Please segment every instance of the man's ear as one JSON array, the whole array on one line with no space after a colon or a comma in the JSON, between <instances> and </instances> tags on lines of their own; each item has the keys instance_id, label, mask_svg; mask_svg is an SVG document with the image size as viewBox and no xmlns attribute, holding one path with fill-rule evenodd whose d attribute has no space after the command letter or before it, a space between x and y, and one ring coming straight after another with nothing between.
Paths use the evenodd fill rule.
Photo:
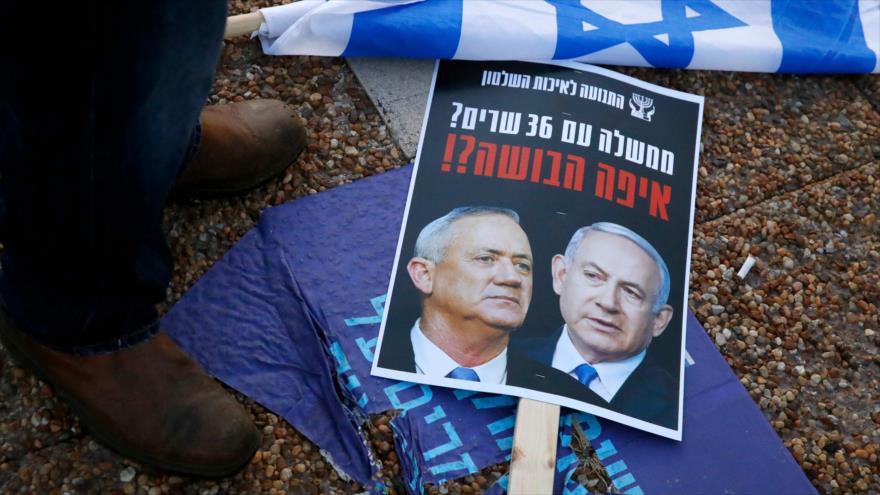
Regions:
<instances>
[{"instance_id":1,"label":"man's ear","mask_svg":"<svg viewBox=\"0 0 880 495\"><path fill-rule=\"evenodd\" d=\"M673 307L667 304L662 306L654 317L653 324L653 337L655 338L660 336L664 331L670 322L674 312Z\"/></svg>"},{"instance_id":2,"label":"man's ear","mask_svg":"<svg viewBox=\"0 0 880 495\"><path fill-rule=\"evenodd\" d=\"M433 278L435 265L432 261L419 257L413 257L407 264L407 270L413 283L418 290L426 296L431 294L433 290Z\"/></svg>"},{"instance_id":3,"label":"man's ear","mask_svg":"<svg viewBox=\"0 0 880 495\"><path fill-rule=\"evenodd\" d=\"M553 281L553 290L557 295L561 295L562 286L566 275L567 275L567 269L564 255L556 254L551 261L551 269Z\"/></svg>"}]
</instances>

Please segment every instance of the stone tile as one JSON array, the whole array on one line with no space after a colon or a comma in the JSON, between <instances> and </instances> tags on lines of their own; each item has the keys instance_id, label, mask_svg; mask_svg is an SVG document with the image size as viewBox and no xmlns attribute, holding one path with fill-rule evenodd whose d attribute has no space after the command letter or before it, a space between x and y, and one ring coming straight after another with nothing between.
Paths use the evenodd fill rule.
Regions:
<instances>
[{"instance_id":1,"label":"stone tile","mask_svg":"<svg viewBox=\"0 0 880 495\"><path fill-rule=\"evenodd\" d=\"M617 68L622 72L659 85L706 96L698 186L696 220L704 221L762 202L782 192L792 191L880 158L880 116L851 77L817 77L708 71L668 71L648 69Z\"/></svg>"},{"instance_id":2,"label":"stone tile","mask_svg":"<svg viewBox=\"0 0 880 495\"><path fill-rule=\"evenodd\" d=\"M422 123L434 67L434 60L424 60L374 58L347 58L348 64L390 128L392 136L410 160L415 158Z\"/></svg>"},{"instance_id":3,"label":"stone tile","mask_svg":"<svg viewBox=\"0 0 880 495\"><path fill-rule=\"evenodd\" d=\"M880 210L880 167L876 163L862 166L799 190L781 195L696 226L692 262L690 304L711 337L812 481L824 492L842 493L839 487L880 486L875 452L880 449L880 385L880 338L878 308L880 301L880 245L877 215ZM750 253L759 260L743 281L734 275Z\"/></svg>"}]
</instances>

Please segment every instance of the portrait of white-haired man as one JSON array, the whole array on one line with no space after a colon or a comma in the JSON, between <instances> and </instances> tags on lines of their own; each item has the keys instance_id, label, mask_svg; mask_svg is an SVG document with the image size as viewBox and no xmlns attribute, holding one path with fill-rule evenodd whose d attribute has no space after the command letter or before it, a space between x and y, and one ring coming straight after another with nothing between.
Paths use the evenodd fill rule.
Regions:
<instances>
[{"instance_id":1,"label":"portrait of white-haired man","mask_svg":"<svg viewBox=\"0 0 880 495\"><path fill-rule=\"evenodd\" d=\"M406 270L420 300L420 316L406 328L385 328L379 355L378 367L420 374L476 382L514 385L538 389L548 377L559 372L508 349L510 334L522 325L528 311L532 295L533 256L528 237L519 224L519 215L511 209L488 206L467 206L456 208L422 228L416 240L413 255L406 264Z\"/></svg>"},{"instance_id":2,"label":"portrait of white-haired man","mask_svg":"<svg viewBox=\"0 0 880 495\"><path fill-rule=\"evenodd\" d=\"M665 261L653 246L636 232L615 223L601 222L577 229L563 253L555 255L551 262L553 288L558 297L563 324L547 336L524 340L519 348L531 357L564 372L577 387L570 387L568 396L668 428L677 428L677 378L648 351L652 341L665 331L673 316L673 307L667 303L670 290L670 276Z\"/></svg>"}]
</instances>

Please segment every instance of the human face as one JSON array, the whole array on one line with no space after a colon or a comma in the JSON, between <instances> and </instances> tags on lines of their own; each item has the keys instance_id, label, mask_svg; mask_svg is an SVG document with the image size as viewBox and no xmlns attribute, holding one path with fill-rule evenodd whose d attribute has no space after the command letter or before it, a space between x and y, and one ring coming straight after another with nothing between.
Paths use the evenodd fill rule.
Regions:
<instances>
[{"instance_id":1,"label":"human face","mask_svg":"<svg viewBox=\"0 0 880 495\"><path fill-rule=\"evenodd\" d=\"M652 258L635 243L621 236L592 230L583 237L570 266L566 267L564 257L558 254L553 260L554 291L560 296L560 312L570 331L572 342L584 358L591 363L623 360L640 352L648 346L653 338L660 335L668 324L672 314L672 306L664 305L656 314L652 310L660 285L660 272Z\"/></svg>"},{"instance_id":2,"label":"human face","mask_svg":"<svg viewBox=\"0 0 880 495\"><path fill-rule=\"evenodd\" d=\"M462 329L477 327L490 328L507 332L521 326L526 315L531 298L533 258L527 236L517 223L503 215L490 214L463 218L455 221L450 227L454 231L448 245L445 258L434 266L431 281L431 292L424 302L447 322Z\"/></svg>"}]
</instances>

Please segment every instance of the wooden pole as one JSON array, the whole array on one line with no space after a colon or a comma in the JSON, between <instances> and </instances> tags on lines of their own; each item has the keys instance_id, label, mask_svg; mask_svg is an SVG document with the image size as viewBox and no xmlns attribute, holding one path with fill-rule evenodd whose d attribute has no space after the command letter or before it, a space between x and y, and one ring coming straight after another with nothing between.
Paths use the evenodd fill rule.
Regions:
<instances>
[{"instance_id":1,"label":"wooden pole","mask_svg":"<svg viewBox=\"0 0 880 495\"><path fill-rule=\"evenodd\" d=\"M508 494L514 495L552 494L556 460L556 452L560 411L560 406L552 404L521 398L518 407L511 461Z\"/></svg>"},{"instance_id":2,"label":"wooden pole","mask_svg":"<svg viewBox=\"0 0 880 495\"><path fill-rule=\"evenodd\" d=\"M251 13L231 16L227 18L227 24L223 39L227 39L251 33L258 30L260 26L264 21L263 14L259 11Z\"/></svg>"}]
</instances>

